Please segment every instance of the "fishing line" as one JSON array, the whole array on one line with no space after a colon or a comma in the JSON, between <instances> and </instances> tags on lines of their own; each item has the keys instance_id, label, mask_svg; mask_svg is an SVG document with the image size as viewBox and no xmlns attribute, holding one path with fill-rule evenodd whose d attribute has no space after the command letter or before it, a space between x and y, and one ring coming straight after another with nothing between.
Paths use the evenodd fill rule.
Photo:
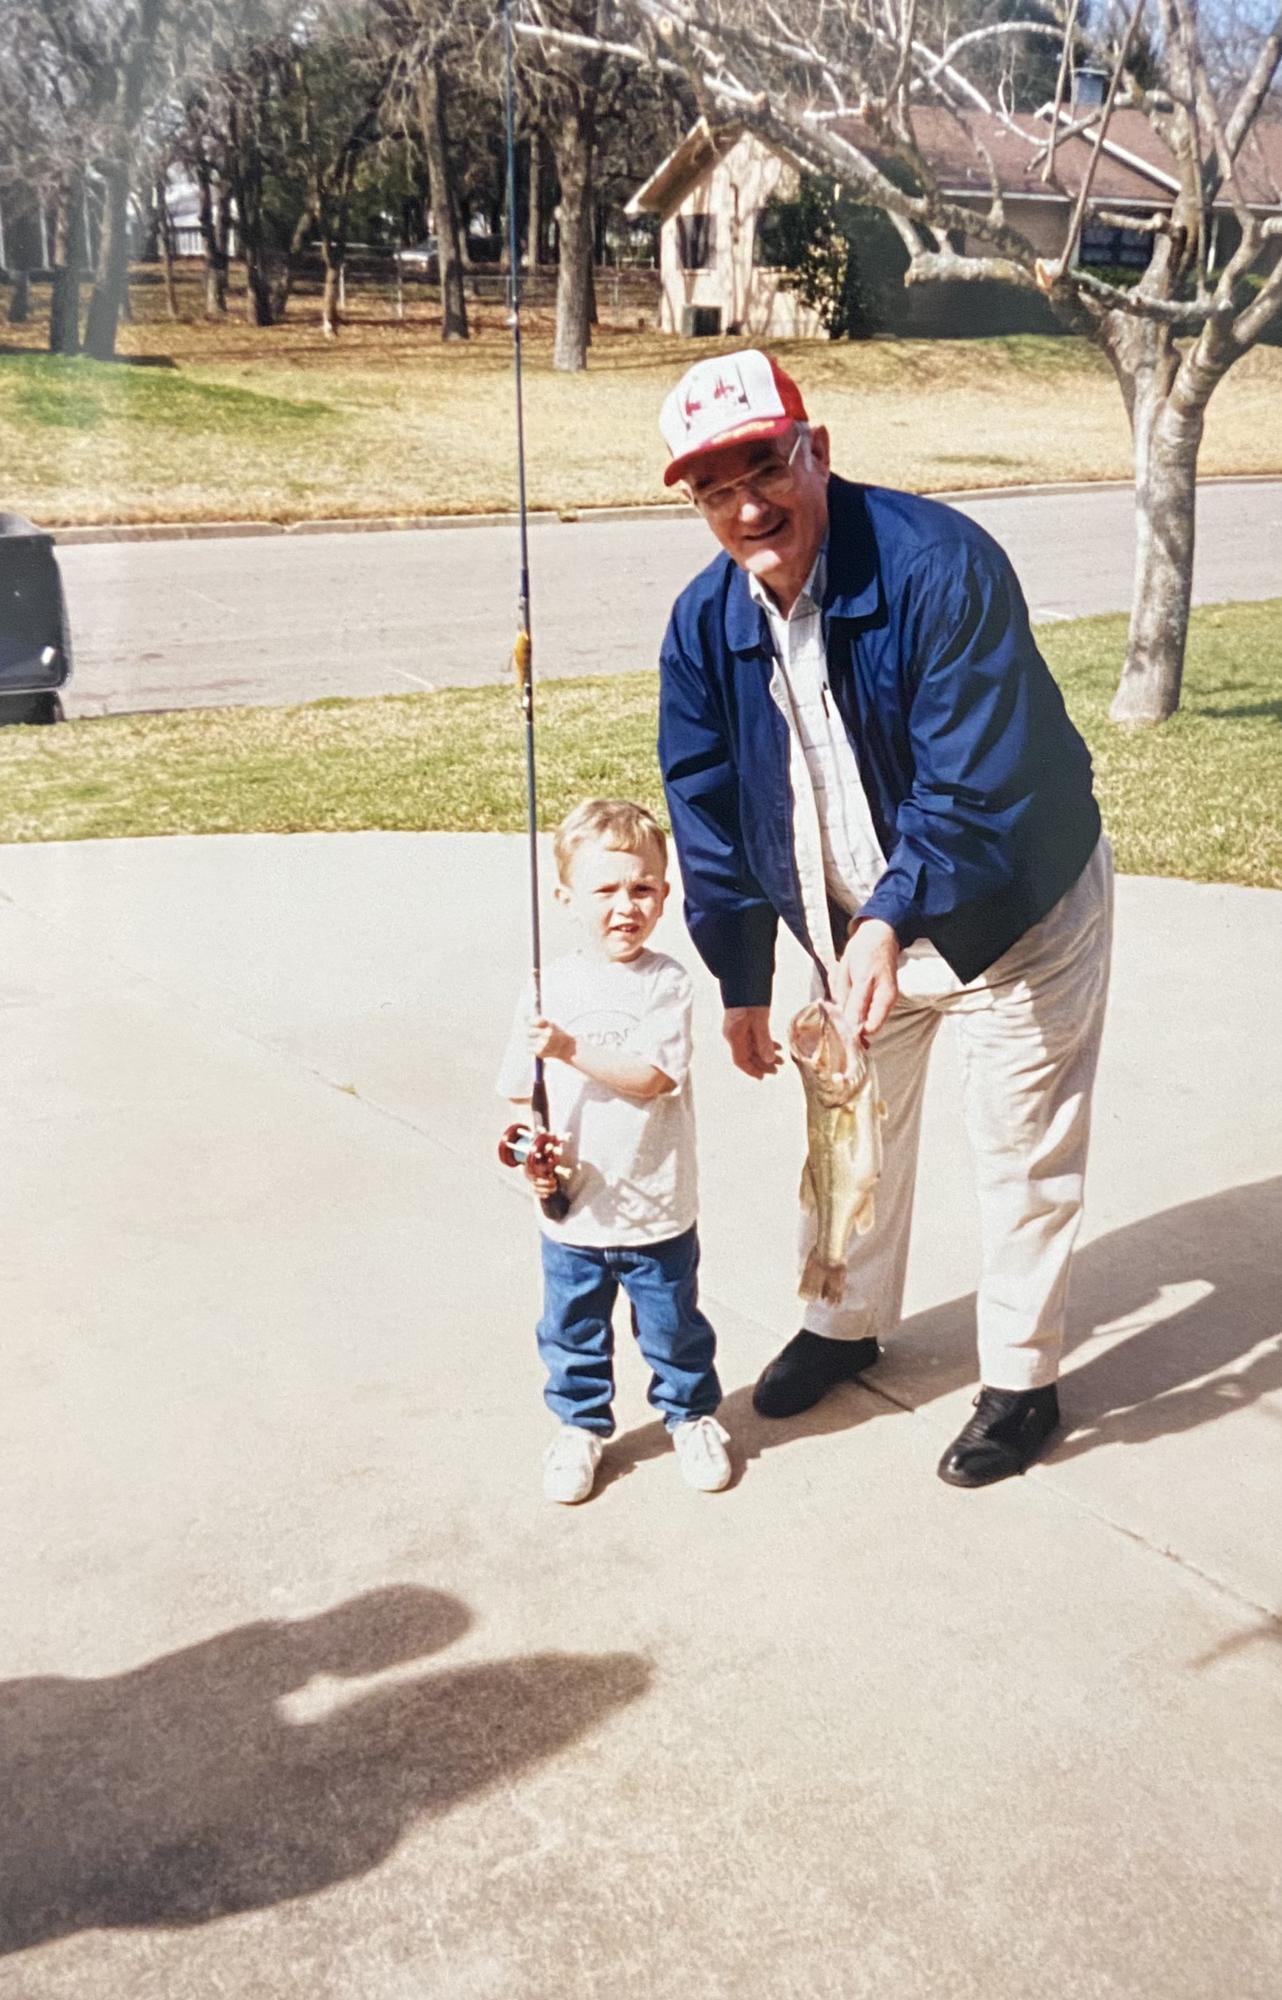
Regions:
<instances>
[{"instance_id":1,"label":"fishing line","mask_svg":"<svg viewBox=\"0 0 1282 2000\"><path fill-rule=\"evenodd\" d=\"M542 1015L542 961L537 837L538 831L534 711L533 645L531 628L521 329L521 286L516 197L515 76L511 0L499 0L504 29L506 188L508 239L508 302L513 358L518 485L519 571L516 636L511 656L523 713L526 778L532 986L535 1013ZM535 1056L530 1108L536 1135L549 1127L548 1100L543 1059ZM545 1214L559 1219L569 1206L563 1189L541 1199Z\"/></svg>"}]
</instances>

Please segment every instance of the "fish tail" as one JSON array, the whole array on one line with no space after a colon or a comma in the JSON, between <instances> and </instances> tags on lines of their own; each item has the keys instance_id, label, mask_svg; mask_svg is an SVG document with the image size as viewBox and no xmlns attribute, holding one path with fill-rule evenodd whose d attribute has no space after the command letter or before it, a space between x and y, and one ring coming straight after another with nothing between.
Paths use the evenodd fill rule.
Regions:
<instances>
[{"instance_id":1,"label":"fish tail","mask_svg":"<svg viewBox=\"0 0 1282 2000\"><path fill-rule=\"evenodd\" d=\"M826 1263L819 1250L815 1248L809 1253L801 1276L799 1291L802 1297L835 1305L840 1303L845 1290L846 1272L844 1265Z\"/></svg>"}]
</instances>

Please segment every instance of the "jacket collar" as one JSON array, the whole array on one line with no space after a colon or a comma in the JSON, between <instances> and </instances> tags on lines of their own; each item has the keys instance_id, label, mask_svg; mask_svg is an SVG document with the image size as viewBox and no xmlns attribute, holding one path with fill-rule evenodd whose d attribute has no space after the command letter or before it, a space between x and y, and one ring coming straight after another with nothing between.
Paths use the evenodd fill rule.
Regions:
<instances>
[{"instance_id":1,"label":"jacket collar","mask_svg":"<svg viewBox=\"0 0 1282 2000\"><path fill-rule=\"evenodd\" d=\"M829 527L827 549L827 580L823 607L824 617L855 620L873 615L880 604L880 583L875 542L867 514L863 488L833 475L829 483ZM728 648L735 653L750 654L771 651L765 614L751 595L745 573L733 564L725 605L725 631Z\"/></svg>"},{"instance_id":2,"label":"jacket collar","mask_svg":"<svg viewBox=\"0 0 1282 2000\"><path fill-rule=\"evenodd\" d=\"M825 616L853 620L870 617L877 611L881 598L880 578L876 541L868 515L864 488L833 475L829 482L828 576L823 608Z\"/></svg>"}]
</instances>

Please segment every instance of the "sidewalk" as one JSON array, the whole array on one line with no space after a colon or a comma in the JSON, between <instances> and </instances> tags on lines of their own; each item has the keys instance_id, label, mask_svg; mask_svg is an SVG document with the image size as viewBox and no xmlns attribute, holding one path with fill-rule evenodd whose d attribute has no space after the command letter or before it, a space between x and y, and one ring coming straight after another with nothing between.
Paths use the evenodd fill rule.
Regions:
<instances>
[{"instance_id":1,"label":"sidewalk","mask_svg":"<svg viewBox=\"0 0 1282 2000\"><path fill-rule=\"evenodd\" d=\"M690 1494L644 1401L642 1368L622 1340L620 1428L600 1495L579 1511L543 1503L533 1221L492 1151L504 1118L491 1079L527 954L522 843L502 838L363 834L0 848L0 986L8 1228L0 1434L0 2000L855 2000L1272 1999L1279 1987L1282 1843L1282 1283L1282 1055L1272 1018L1282 981L1282 894L1123 879L1116 968L1058 1449L1023 1480L971 1495L942 1486L933 1467L973 1394L974 1211L947 1044L932 1077L906 1327L869 1389L841 1390L807 1418L767 1427L747 1402L759 1366L799 1324L790 1260L802 1117L795 1075L752 1086L723 1057L710 982L700 979L698 1087L704 1185L705 1299L716 1325L741 1476L724 1496ZM799 953L787 954L779 1012L805 988ZM657 941L689 958L675 912ZM565 941L549 899L546 950Z\"/></svg>"}]
</instances>

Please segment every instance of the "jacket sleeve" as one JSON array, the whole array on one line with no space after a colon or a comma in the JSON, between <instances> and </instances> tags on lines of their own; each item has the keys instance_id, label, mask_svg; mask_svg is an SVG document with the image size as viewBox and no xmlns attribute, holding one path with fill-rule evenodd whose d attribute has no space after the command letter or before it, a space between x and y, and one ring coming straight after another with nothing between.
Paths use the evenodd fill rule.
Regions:
<instances>
[{"instance_id":1,"label":"jacket sleeve","mask_svg":"<svg viewBox=\"0 0 1282 2000\"><path fill-rule=\"evenodd\" d=\"M777 916L748 865L741 829L738 780L726 729L706 672L688 656L677 637L675 618L665 638L660 661L659 758L684 889L686 922L697 951L720 984L724 1006L768 1005L772 989Z\"/></svg>"},{"instance_id":2,"label":"jacket sleeve","mask_svg":"<svg viewBox=\"0 0 1282 2000\"><path fill-rule=\"evenodd\" d=\"M901 672L908 699L908 728L914 767L912 787L896 812L896 839L884 873L860 914L889 921L905 947L923 934L927 925L960 916L1010 889L1043 829L1046 761L1064 735L1063 699L1033 641L1025 602L1013 570L996 544L952 544L925 552L904 585L898 609L903 637Z\"/></svg>"}]
</instances>

